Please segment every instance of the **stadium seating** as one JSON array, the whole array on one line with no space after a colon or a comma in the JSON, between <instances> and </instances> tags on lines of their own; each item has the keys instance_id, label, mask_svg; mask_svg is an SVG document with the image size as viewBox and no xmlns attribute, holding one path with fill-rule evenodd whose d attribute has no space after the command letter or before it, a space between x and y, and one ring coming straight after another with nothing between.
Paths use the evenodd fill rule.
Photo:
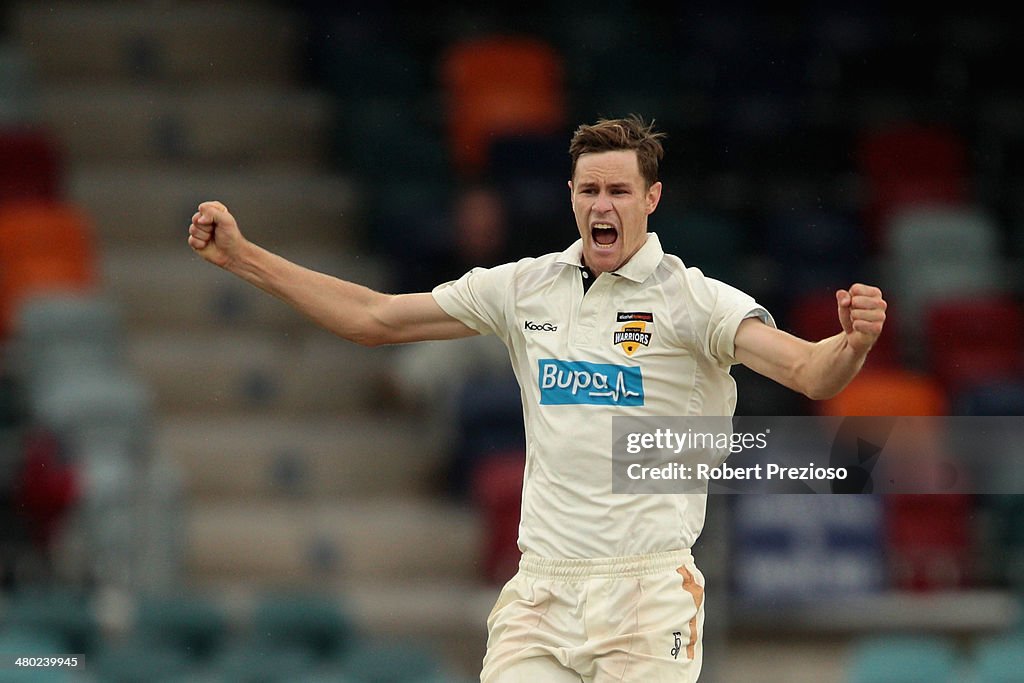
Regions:
<instances>
[{"instance_id":1,"label":"stadium seating","mask_svg":"<svg viewBox=\"0 0 1024 683\"><path fill-rule=\"evenodd\" d=\"M564 68L561 57L551 46L539 40L522 37L495 36L455 42L440 57L441 90L444 94L452 161L461 174L473 175L486 167L489 146L494 136L516 133L544 133L558 131L565 125L566 111L564 85Z\"/></svg>"},{"instance_id":2,"label":"stadium seating","mask_svg":"<svg viewBox=\"0 0 1024 683\"><path fill-rule=\"evenodd\" d=\"M963 390L954 397L954 413L958 415L993 416L1017 416L1024 415L1024 377L1017 376L994 380L978 384Z\"/></svg>"},{"instance_id":3,"label":"stadium seating","mask_svg":"<svg viewBox=\"0 0 1024 683\"><path fill-rule=\"evenodd\" d=\"M519 525L525 461L525 454L521 451L510 451L505 453L490 454L477 464L472 474L472 500L482 514L486 528L486 546L483 550L482 568L484 577L495 584L502 584L513 576L518 566L520 554L518 547Z\"/></svg>"},{"instance_id":4,"label":"stadium seating","mask_svg":"<svg viewBox=\"0 0 1024 683\"><path fill-rule=\"evenodd\" d=\"M1024 667L1024 636L1017 634L1007 636L990 638L980 643L974 650L972 658L973 678L973 683L1013 683L1019 680Z\"/></svg>"},{"instance_id":5,"label":"stadium seating","mask_svg":"<svg viewBox=\"0 0 1024 683\"><path fill-rule=\"evenodd\" d=\"M886 221L887 231L884 247L884 287L891 302L899 310L901 345L906 358L922 357L926 343L924 338L928 308L939 300L953 296L960 298L997 295L1008 291L1004 258L1000 250L1000 234L998 225L987 212L976 206L949 208L929 206L903 209Z\"/></svg>"},{"instance_id":6,"label":"stadium seating","mask_svg":"<svg viewBox=\"0 0 1024 683\"><path fill-rule=\"evenodd\" d=\"M117 642L106 642L88 661L88 665L100 680L116 683L138 683L142 681L153 681L158 682L179 680L192 673L194 666L187 654L168 644L159 642L131 638Z\"/></svg>"},{"instance_id":7,"label":"stadium seating","mask_svg":"<svg viewBox=\"0 0 1024 683\"><path fill-rule=\"evenodd\" d=\"M3 612L0 616L0 629L14 633L29 634L52 647L56 644L58 648L49 650L49 654L62 653L79 653L87 655L95 652L101 641L100 627L92 598L86 591L67 587L61 588L44 585L22 587L7 596Z\"/></svg>"},{"instance_id":8,"label":"stadium seating","mask_svg":"<svg viewBox=\"0 0 1024 683\"><path fill-rule=\"evenodd\" d=\"M160 595L143 595L136 601L134 631L140 641L151 642L173 647L196 661L209 661L224 644L229 636L227 616L222 606L212 597L198 594L186 595L169 593Z\"/></svg>"},{"instance_id":9,"label":"stadium seating","mask_svg":"<svg viewBox=\"0 0 1024 683\"><path fill-rule=\"evenodd\" d=\"M878 637L862 640L855 644L852 652L847 683L950 683L963 680L959 674L957 654L952 642L940 637L895 635L890 637Z\"/></svg>"},{"instance_id":10,"label":"stadium seating","mask_svg":"<svg viewBox=\"0 0 1024 683\"><path fill-rule=\"evenodd\" d=\"M423 644L417 642L376 640L363 642L350 653L342 662L342 671L354 680L369 683L415 683L421 679L441 672L441 666L435 654Z\"/></svg>"},{"instance_id":11,"label":"stadium seating","mask_svg":"<svg viewBox=\"0 0 1024 683\"><path fill-rule=\"evenodd\" d=\"M9 348L11 369L25 386L36 389L46 384L49 378L61 378L88 370L111 371L122 366L124 359L124 343L120 312L109 299L85 292L44 292L24 297L14 323Z\"/></svg>"},{"instance_id":12,"label":"stadium seating","mask_svg":"<svg viewBox=\"0 0 1024 683\"><path fill-rule=\"evenodd\" d=\"M251 617L251 631L254 638L279 647L286 646L306 651L315 659L337 658L351 648L353 635L352 627L347 616L330 596L307 592L290 594L282 593L269 594L260 598Z\"/></svg>"},{"instance_id":13,"label":"stadium seating","mask_svg":"<svg viewBox=\"0 0 1024 683\"><path fill-rule=\"evenodd\" d=\"M857 168L866 180L868 195L864 217L869 247L876 251L886 243L888 229L886 225L892 214L906 208L923 204L959 205L968 201L968 165L966 141L947 125L926 126L907 122L862 131L855 153Z\"/></svg>"},{"instance_id":14,"label":"stadium seating","mask_svg":"<svg viewBox=\"0 0 1024 683\"><path fill-rule=\"evenodd\" d=\"M910 590L930 590L962 587L970 584L970 554L975 538L970 522L975 503L971 497L963 494L921 495L903 493L885 496L884 525L892 586ZM933 378L898 369L879 369L864 370L840 395L821 403L822 414L840 416L941 416L949 414L949 398ZM929 429L924 422L920 428Z\"/></svg>"},{"instance_id":15,"label":"stadium seating","mask_svg":"<svg viewBox=\"0 0 1024 683\"><path fill-rule=\"evenodd\" d=\"M16 127L0 127L0 204L13 201L32 199L56 200L64 190L65 174L62 155L51 134L39 127L23 125Z\"/></svg>"},{"instance_id":16,"label":"stadium seating","mask_svg":"<svg viewBox=\"0 0 1024 683\"><path fill-rule=\"evenodd\" d=\"M833 336L841 330L834 290L849 284L805 292L797 296L788 309L777 321L781 327L806 340L815 341ZM865 369L894 369L901 366L897 340L899 336L899 316L894 315L887 318L882 333L871 350L865 362Z\"/></svg>"},{"instance_id":17,"label":"stadium seating","mask_svg":"<svg viewBox=\"0 0 1024 683\"><path fill-rule=\"evenodd\" d=\"M658 234L666 252L676 254L689 266L700 268L706 275L727 282L735 282L741 271L742 255L746 247L746 235L736 222L718 213L685 208L680 201L668 199L661 202L657 210L649 220L649 228Z\"/></svg>"},{"instance_id":18,"label":"stadium seating","mask_svg":"<svg viewBox=\"0 0 1024 683\"><path fill-rule=\"evenodd\" d=\"M213 680L236 681L268 681L274 683L299 680L299 677L315 670L317 661L310 652L304 649L276 643L262 639L238 639L228 644L219 654L210 668Z\"/></svg>"},{"instance_id":19,"label":"stadium seating","mask_svg":"<svg viewBox=\"0 0 1024 683\"><path fill-rule=\"evenodd\" d=\"M0 335L9 334L11 325L23 298L32 293L61 290L87 291L94 286L96 278L96 258L92 241L92 228L86 216L74 205L58 202L24 200L0 205L0 241L5 245L0 255Z\"/></svg>"},{"instance_id":20,"label":"stadium seating","mask_svg":"<svg viewBox=\"0 0 1024 683\"><path fill-rule=\"evenodd\" d=\"M949 399L938 383L931 377L899 368L876 368L863 370L838 396L816 404L820 414L838 416L879 416L883 415L900 416L937 416L949 414Z\"/></svg>"},{"instance_id":21,"label":"stadium seating","mask_svg":"<svg viewBox=\"0 0 1024 683\"><path fill-rule=\"evenodd\" d=\"M1008 296L938 299L928 307L925 314L925 333L929 368L950 395L954 396L974 385L1021 375L1024 371L1024 311L1019 304Z\"/></svg>"}]
</instances>

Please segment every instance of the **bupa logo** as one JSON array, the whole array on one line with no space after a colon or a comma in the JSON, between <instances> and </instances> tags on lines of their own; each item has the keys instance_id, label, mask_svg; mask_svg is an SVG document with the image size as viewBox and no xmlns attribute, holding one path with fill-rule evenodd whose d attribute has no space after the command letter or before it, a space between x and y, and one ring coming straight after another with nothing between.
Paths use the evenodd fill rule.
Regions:
<instances>
[{"instance_id":1,"label":"bupa logo","mask_svg":"<svg viewBox=\"0 0 1024 683\"><path fill-rule=\"evenodd\" d=\"M586 404L593 405L640 406L644 405L643 377L640 368L580 361L568 361L549 359L540 359L539 366L540 405L565 405Z\"/></svg>"},{"instance_id":2,"label":"bupa logo","mask_svg":"<svg viewBox=\"0 0 1024 683\"><path fill-rule=\"evenodd\" d=\"M557 326L549 322L538 323L527 320L524 324L524 330L531 331L537 331L552 332L557 331Z\"/></svg>"}]
</instances>

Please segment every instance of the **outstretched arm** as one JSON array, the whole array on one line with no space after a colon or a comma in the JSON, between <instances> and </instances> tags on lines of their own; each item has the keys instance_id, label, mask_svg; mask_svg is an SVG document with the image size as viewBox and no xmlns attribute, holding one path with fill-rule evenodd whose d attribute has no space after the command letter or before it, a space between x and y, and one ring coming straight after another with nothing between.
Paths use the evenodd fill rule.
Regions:
<instances>
[{"instance_id":1,"label":"outstretched arm","mask_svg":"<svg viewBox=\"0 0 1024 683\"><path fill-rule=\"evenodd\" d=\"M343 338L367 346L437 339L453 339L478 333L444 312L429 293L391 295L380 293L363 286L305 268L272 253L245 239L228 209L219 202L204 202L193 216L189 231L188 244L201 257L289 304L326 329Z\"/></svg>"},{"instance_id":2,"label":"outstretched arm","mask_svg":"<svg viewBox=\"0 0 1024 683\"><path fill-rule=\"evenodd\" d=\"M812 343L771 327L754 318L744 320L739 326L735 339L736 358L751 369L813 399L829 398L840 392L860 370L868 353L880 334L885 320L886 304L878 288L856 283L848 290L837 290L838 316L842 331L834 336Z\"/></svg>"}]
</instances>

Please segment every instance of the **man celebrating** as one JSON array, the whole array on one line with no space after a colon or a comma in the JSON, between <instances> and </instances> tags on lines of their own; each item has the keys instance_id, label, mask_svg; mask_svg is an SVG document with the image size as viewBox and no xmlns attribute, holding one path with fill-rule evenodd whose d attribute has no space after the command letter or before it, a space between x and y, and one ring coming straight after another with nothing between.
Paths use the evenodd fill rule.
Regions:
<instances>
[{"instance_id":1,"label":"man celebrating","mask_svg":"<svg viewBox=\"0 0 1024 683\"><path fill-rule=\"evenodd\" d=\"M486 269L478 268L427 293L388 295L300 267L245 240L229 210L218 202L204 202L192 219L187 242L199 255L288 303L325 328L350 341L370 346L494 333L506 344L522 393L527 449L520 532L521 568L502 591L488 620L489 637L481 678L485 683L611 681L696 681L702 662L703 578L689 551L704 525L706 495L613 495L610 463L613 415L686 416L732 416L737 395L729 367L738 362L815 400L835 395L857 374L884 324L886 304L877 288L859 284L836 292L840 333L813 344L776 329L772 317L749 296L664 253L656 234L648 233L648 217L656 210L663 190L658 175L662 135L636 116L580 126L572 137L570 195L580 239L564 251Z\"/></svg>"}]
</instances>

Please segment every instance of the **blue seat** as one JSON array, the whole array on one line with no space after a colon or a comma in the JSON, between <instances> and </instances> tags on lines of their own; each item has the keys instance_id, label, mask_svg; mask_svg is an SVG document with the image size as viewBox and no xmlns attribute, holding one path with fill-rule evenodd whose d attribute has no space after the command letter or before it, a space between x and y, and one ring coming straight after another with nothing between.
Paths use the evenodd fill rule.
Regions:
<instances>
[{"instance_id":1,"label":"blue seat","mask_svg":"<svg viewBox=\"0 0 1024 683\"><path fill-rule=\"evenodd\" d=\"M867 264L867 247L862 230L851 216L823 209L807 209L792 211L779 211L766 218L758 237L764 241L764 250L780 268L782 289L791 304L803 294L821 291L831 291L867 277L864 271Z\"/></svg>"},{"instance_id":2,"label":"blue seat","mask_svg":"<svg viewBox=\"0 0 1024 683\"><path fill-rule=\"evenodd\" d=\"M951 683L962 680L958 670L958 657L951 641L940 637L903 635L886 637L880 636L859 641L854 647L850 665L848 683Z\"/></svg>"},{"instance_id":3,"label":"blue seat","mask_svg":"<svg viewBox=\"0 0 1024 683\"><path fill-rule=\"evenodd\" d=\"M979 644L973 654L974 683L1018 683L1024 676L1024 635L1019 635L991 638Z\"/></svg>"},{"instance_id":4,"label":"blue seat","mask_svg":"<svg viewBox=\"0 0 1024 683\"><path fill-rule=\"evenodd\" d=\"M988 382L971 387L957 394L954 398L954 414L961 415L988 416L1024 416L1024 379L1016 378Z\"/></svg>"}]
</instances>

